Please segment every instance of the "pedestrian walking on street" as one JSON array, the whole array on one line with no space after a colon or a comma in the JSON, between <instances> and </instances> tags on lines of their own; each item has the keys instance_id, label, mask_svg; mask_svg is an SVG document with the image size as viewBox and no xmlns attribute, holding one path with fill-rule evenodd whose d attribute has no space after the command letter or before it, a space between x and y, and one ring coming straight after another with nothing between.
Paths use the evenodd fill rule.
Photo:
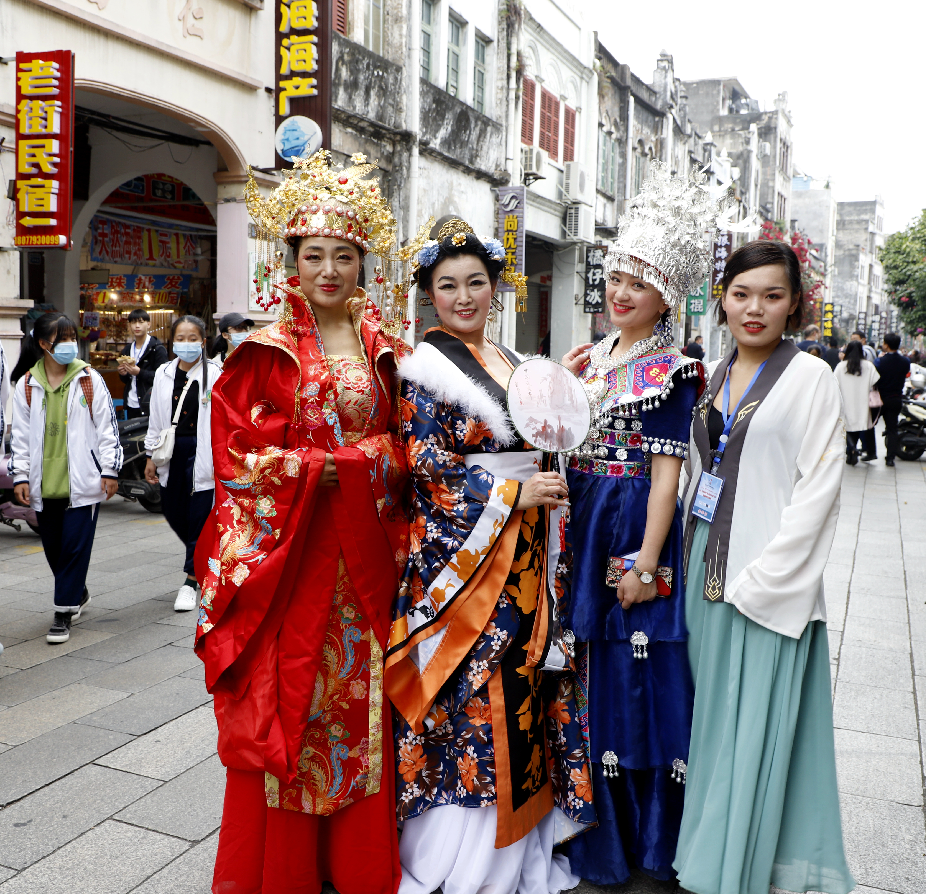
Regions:
<instances>
[{"instance_id":1,"label":"pedestrian walking on street","mask_svg":"<svg viewBox=\"0 0 926 894\"><path fill-rule=\"evenodd\" d=\"M809 351L811 347L816 347L820 352L821 357L823 348L819 340L820 334L820 328L816 325L812 324L803 330L804 339L796 346L803 351Z\"/></svg>"},{"instance_id":2,"label":"pedestrian walking on street","mask_svg":"<svg viewBox=\"0 0 926 894\"><path fill-rule=\"evenodd\" d=\"M902 396L911 367L911 361L898 352L901 339L897 333L888 333L884 336L883 345L884 352L877 362L877 369L880 376L876 386L880 395L882 403L881 415L884 420L885 427L886 455L885 462L887 466L893 467L897 452L898 430L898 418L902 404Z\"/></svg>"},{"instance_id":3,"label":"pedestrian walking on street","mask_svg":"<svg viewBox=\"0 0 926 894\"><path fill-rule=\"evenodd\" d=\"M699 335L688 343L683 353L688 357L697 360L704 360L703 337Z\"/></svg>"},{"instance_id":4,"label":"pedestrian walking on street","mask_svg":"<svg viewBox=\"0 0 926 894\"><path fill-rule=\"evenodd\" d=\"M846 463L855 466L860 459L866 463L876 458L867 451L874 441L871 408L871 395L880 377L875 365L863 357L862 344L858 341L850 341L845 348L845 359L838 364L834 372L842 397L846 421ZM860 440L866 452L859 457L857 445Z\"/></svg>"},{"instance_id":5,"label":"pedestrian walking on street","mask_svg":"<svg viewBox=\"0 0 926 894\"><path fill-rule=\"evenodd\" d=\"M155 337L149 334L150 326L150 315L142 308L136 308L131 311L127 320L134 339L123 347L119 371L120 379L125 386L123 399L127 419L137 418L145 414L142 402L152 388L157 369L168 362L167 348Z\"/></svg>"},{"instance_id":6,"label":"pedestrian walking on street","mask_svg":"<svg viewBox=\"0 0 926 894\"><path fill-rule=\"evenodd\" d=\"M247 337L254 325L254 321L236 312L231 312L222 316L218 325L219 333L214 340L211 352L214 361L222 365L233 350L241 344Z\"/></svg>"},{"instance_id":7,"label":"pedestrian walking on street","mask_svg":"<svg viewBox=\"0 0 926 894\"><path fill-rule=\"evenodd\" d=\"M204 322L196 316L182 316L173 323L170 342L177 359L157 369L151 394L149 425L145 443L148 458L144 476L150 484L160 484L162 510L169 525L186 547L184 567L186 580L179 590L174 605L175 612L195 610L198 585L194 569L194 556L196 544L214 502L214 482L211 435L211 394L213 385L221 374L221 366L206 358L205 347L206 330ZM172 450L164 450L165 443L172 443Z\"/></svg>"},{"instance_id":8,"label":"pedestrian walking on street","mask_svg":"<svg viewBox=\"0 0 926 894\"><path fill-rule=\"evenodd\" d=\"M0 342L0 456L4 455L6 451L6 423L5 410L9 397L9 390L10 386L9 373L5 352ZM3 651L3 646L0 642L0 655Z\"/></svg>"},{"instance_id":9,"label":"pedestrian walking on street","mask_svg":"<svg viewBox=\"0 0 926 894\"><path fill-rule=\"evenodd\" d=\"M12 417L12 454L10 466L17 501L35 510L44 553L55 578L54 596L55 616L46 638L51 645L68 641L72 623L77 620L90 600L86 582L100 503L115 494L123 456L112 398L102 377L77 357L77 325L64 314L52 313L36 319L33 332L22 341L21 356L12 376L15 386Z\"/></svg>"},{"instance_id":10,"label":"pedestrian walking on street","mask_svg":"<svg viewBox=\"0 0 926 894\"><path fill-rule=\"evenodd\" d=\"M831 336L825 340L826 346L823 354L823 358L830 366L834 370L840 361L839 340Z\"/></svg>"},{"instance_id":11,"label":"pedestrian walking on street","mask_svg":"<svg viewBox=\"0 0 926 894\"><path fill-rule=\"evenodd\" d=\"M799 259L788 244L756 240L732 253L724 271L718 322L728 324L737 347L713 368L709 389L695 410L691 445L691 476L686 495L686 617L695 696L685 802L675 866L682 888L701 894L768 894L770 883L786 891L848 894L855 886L845 858L837 788L829 655L822 579L836 527L841 480L844 424L837 384L829 368L782 339L786 329L800 324L804 302Z\"/></svg>"}]
</instances>

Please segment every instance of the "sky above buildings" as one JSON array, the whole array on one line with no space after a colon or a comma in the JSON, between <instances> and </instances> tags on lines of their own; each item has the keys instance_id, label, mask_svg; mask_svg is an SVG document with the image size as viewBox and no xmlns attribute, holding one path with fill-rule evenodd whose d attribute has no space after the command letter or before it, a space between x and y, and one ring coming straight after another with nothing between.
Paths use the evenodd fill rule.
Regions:
<instances>
[{"instance_id":1,"label":"sky above buildings","mask_svg":"<svg viewBox=\"0 0 926 894\"><path fill-rule=\"evenodd\" d=\"M800 171L830 182L838 202L869 200L879 193L884 200L886 233L902 229L926 207L926 112L920 100L924 89L923 51L926 44L926 1L914 0L804 0L798 3L758 3L748 0L699 5L673 0L654 3L601 3L581 0L587 21L615 57L648 83L662 50L673 55L676 75L685 80L715 77L736 77L761 108L771 108L780 91L787 91L793 125L794 163Z\"/></svg>"}]
</instances>

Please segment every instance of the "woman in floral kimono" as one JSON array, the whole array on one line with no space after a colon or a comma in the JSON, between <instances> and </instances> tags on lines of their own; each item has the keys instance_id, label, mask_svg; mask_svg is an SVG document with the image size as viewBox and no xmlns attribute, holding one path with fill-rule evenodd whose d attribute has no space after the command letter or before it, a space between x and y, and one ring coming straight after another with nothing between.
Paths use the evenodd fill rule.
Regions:
<instances>
[{"instance_id":1,"label":"woman in floral kimono","mask_svg":"<svg viewBox=\"0 0 926 894\"><path fill-rule=\"evenodd\" d=\"M262 200L252 179L246 194L251 215L270 240L285 234L296 253L298 275L280 286L287 302L278 322L254 333L231 355L213 392L213 435L217 505L198 545L197 568L203 595L195 648L205 664L207 689L214 695L219 731L218 751L228 775L213 887L214 894L317 894L326 879L342 894L395 894L400 876L395 815L392 726L382 687L383 660L392 604L407 555L408 520L401 498L408 471L396 434L395 356L402 343L382 332L377 312L357 284L363 252L388 243L392 218L360 156L348 170L332 170L323 151L296 166L270 198ZM280 233L281 208L289 225Z\"/></svg>"},{"instance_id":2,"label":"woman in floral kimono","mask_svg":"<svg viewBox=\"0 0 926 894\"><path fill-rule=\"evenodd\" d=\"M567 497L566 481L516 435L505 407L505 388L519 357L485 338L484 329L505 254L497 240L480 241L465 223L455 219L442 228L439 241L427 243L418 255L417 286L435 304L442 328L429 330L414 356L401 362L403 432L414 485L411 554L399 593L386 661L386 690L400 715L397 731L398 814L404 825L400 846L403 875L400 894L429 894L438 888L458 894L490 890L503 894L548 894L576 886L565 858L551 854L554 842L572 837L593 821L588 765L575 705L570 664L552 585L559 543L558 517Z\"/></svg>"}]
</instances>

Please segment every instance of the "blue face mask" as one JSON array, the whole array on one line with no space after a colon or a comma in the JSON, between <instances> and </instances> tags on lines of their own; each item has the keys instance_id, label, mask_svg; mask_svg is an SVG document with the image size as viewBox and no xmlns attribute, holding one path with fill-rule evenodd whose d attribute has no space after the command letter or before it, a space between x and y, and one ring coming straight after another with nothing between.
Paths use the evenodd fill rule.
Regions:
<instances>
[{"instance_id":1,"label":"blue face mask","mask_svg":"<svg viewBox=\"0 0 926 894\"><path fill-rule=\"evenodd\" d=\"M202 356L202 343L174 342L173 347L174 352L183 362L194 362Z\"/></svg>"},{"instance_id":2,"label":"blue face mask","mask_svg":"<svg viewBox=\"0 0 926 894\"><path fill-rule=\"evenodd\" d=\"M78 347L76 342L63 342L56 345L51 353L55 361L63 366L67 366L78 357Z\"/></svg>"},{"instance_id":3,"label":"blue face mask","mask_svg":"<svg viewBox=\"0 0 926 894\"><path fill-rule=\"evenodd\" d=\"M233 348L237 347L247 338L249 333L245 332L230 332L229 335L230 341Z\"/></svg>"}]
</instances>

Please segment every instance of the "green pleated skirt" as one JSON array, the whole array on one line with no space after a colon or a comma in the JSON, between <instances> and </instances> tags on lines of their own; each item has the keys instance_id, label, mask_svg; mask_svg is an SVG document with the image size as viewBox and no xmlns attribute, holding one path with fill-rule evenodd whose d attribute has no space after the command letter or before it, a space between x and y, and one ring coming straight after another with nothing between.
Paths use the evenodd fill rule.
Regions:
<instances>
[{"instance_id":1,"label":"green pleated skirt","mask_svg":"<svg viewBox=\"0 0 926 894\"><path fill-rule=\"evenodd\" d=\"M696 894L768 894L770 883L786 891L846 894L856 887L845 858L836 778L829 656L825 622L810 622L799 640L777 634L746 618L728 603L711 604L702 599L707 524L698 521L690 557L686 588L686 619L689 630L689 654L695 685L694 713L683 817L674 867L682 887Z\"/></svg>"}]
</instances>

